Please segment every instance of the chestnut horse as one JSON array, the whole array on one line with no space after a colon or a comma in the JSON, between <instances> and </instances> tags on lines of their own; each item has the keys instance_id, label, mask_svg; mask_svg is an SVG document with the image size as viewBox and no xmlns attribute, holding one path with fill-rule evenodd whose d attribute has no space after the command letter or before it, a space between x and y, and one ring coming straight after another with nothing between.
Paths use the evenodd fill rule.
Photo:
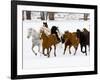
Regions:
<instances>
[{"instance_id":1,"label":"chestnut horse","mask_svg":"<svg viewBox=\"0 0 100 80\"><path fill-rule=\"evenodd\" d=\"M75 53L74 54L75 56L79 43L79 39L77 37L76 32L70 33L72 32L67 31L63 34L62 39L62 43L66 44L65 45L64 51L63 55L64 53L65 55L66 49L69 45L69 53L71 54L70 48L73 46L75 49Z\"/></svg>"},{"instance_id":2,"label":"chestnut horse","mask_svg":"<svg viewBox=\"0 0 100 80\"><path fill-rule=\"evenodd\" d=\"M42 44L42 48L43 54L48 56L49 58L50 56L50 52L52 48L51 47L53 44L54 48L54 56L56 56L56 45L58 42L55 34L51 34L47 36L44 31L41 31L41 34L40 39L44 40L43 41ZM47 49L47 54L44 53L45 49Z\"/></svg>"}]
</instances>

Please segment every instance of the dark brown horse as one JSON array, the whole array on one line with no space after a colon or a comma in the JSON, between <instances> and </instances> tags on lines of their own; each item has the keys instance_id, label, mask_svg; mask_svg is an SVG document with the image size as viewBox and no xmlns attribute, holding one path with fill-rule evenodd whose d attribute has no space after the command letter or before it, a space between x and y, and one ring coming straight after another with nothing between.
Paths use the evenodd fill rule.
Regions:
<instances>
[{"instance_id":1,"label":"dark brown horse","mask_svg":"<svg viewBox=\"0 0 100 80\"><path fill-rule=\"evenodd\" d=\"M57 38L57 39L60 43L60 37L59 39L58 33L60 33L58 27L54 26L52 26L51 30L51 34L55 34Z\"/></svg>"},{"instance_id":2,"label":"dark brown horse","mask_svg":"<svg viewBox=\"0 0 100 80\"><path fill-rule=\"evenodd\" d=\"M69 45L69 53L71 54L70 48L73 46L75 48L75 52L74 55L75 55L79 44L79 40L76 35L76 32L70 33L72 32L67 31L63 34L62 39L62 43L66 44L65 45L64 51L63 55L64 53L65 55L66 49Z\"/></svg>"},{"instance_id":3,"label":"dark brown horse","mask_svg":"<svg viewBox=\"0 0 100 80\"><path fill-rule=\"evenodd\" d=\"M90 44L90 32L85 28L84 27L83 31L82 31L78 29L77 30L77 36L79 39L80 40L81 52L86 54L87 56L87 46L91 45ZM83 47L85 47L85 50L83 52Z\"/></svg>"},{"instance_id":4,"label":"dark brown horse","mask_svg":"<svg viewBox=\"0 0 100 80\"><path fill-rule=\"evenodd\" d=\"M40 39L43 39L42 46L43 54L48 56L49 58L50 56L50 52L52 48L51 47L53 44L54 48L54 56L56 56L56 45L58 42L55 34L52 34L47 36L44 32L43 30L41 33L41 35ZM47 54L44 53L45 49L47 49Z\"/></svg>"}]
</instances>

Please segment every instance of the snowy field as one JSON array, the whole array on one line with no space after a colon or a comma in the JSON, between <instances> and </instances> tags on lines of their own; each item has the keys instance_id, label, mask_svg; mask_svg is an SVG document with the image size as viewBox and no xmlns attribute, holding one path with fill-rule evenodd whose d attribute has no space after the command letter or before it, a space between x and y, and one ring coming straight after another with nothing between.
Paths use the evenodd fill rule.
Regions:
<instances>
[{"instance_id":1,"label":"snowy field","mask_svg":"<svg viewBox=\"0 0 100 80\"><path fill-rule=\"evenodd\" d=\"M31 46L32 48L32 38L31 36L28 40L27 35L28 33L27 32L28 28L32 28L39 32L40 28L41 27L42 27L43 22L41 21L30 21L26 20L24 21L23 22L23 57L22 55L23 59L22 57L23 61L23 69L42 69L53 68L64 67L68 67L89 66L90 64L90 55L88 49L87 50L87 54L89 55L85 56L85 54L81 53L80 48L80 44L79 46L75 56L74 55L74 49L72 46L71 50L72 54L69 54L68 47L65 54L66 55L63 55L64 49L64 44L61 43L57 44L56 55L58 56L54 57L53 51L54 53L53 48L52 46L52 50L50 54L50 58L47 57L42 54L42 46L41 49L41 53L38 52L38 48L37 46L33 49L37 52L37 56L35 56L35 55L32 51ZM56 26L58 26L61 33L64 33L64 31L69 30L70 32L74 32L78 29L83 30L81 29L85 28L89 30L89 23L90 25L89 21L75 20L62 21L58 20L60 21L47 21L48 25L49 29L50 28L55 25Z\"/></svg>"}]
</instances>

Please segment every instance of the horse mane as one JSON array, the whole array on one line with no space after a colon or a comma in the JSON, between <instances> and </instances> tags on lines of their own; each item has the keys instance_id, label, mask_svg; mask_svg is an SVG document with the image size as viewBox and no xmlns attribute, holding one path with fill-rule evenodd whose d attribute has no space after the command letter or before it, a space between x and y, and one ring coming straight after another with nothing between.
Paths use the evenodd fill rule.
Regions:
<instances>
[{"instance_id":1,"label":"horse mane","mask_svg":"<svg viewBox=\"0 0 100 80\"><path fill-rule=\"evenodd\" d=\"M58 31L58 27L56 26L52 26L51 31L52 32L56 32L57 29Z\"/></svg>"},{"instance_id":2,"label":"horse mane","mask_svg":"<svg viewBox=\"0 0 100 80\"><path fill-rule=\"evenodd\" d=\"M46 39L47 38L49 37L44 33L46 32L42 31L42 34L45 35Z\"/></svg>"}]
</instances>

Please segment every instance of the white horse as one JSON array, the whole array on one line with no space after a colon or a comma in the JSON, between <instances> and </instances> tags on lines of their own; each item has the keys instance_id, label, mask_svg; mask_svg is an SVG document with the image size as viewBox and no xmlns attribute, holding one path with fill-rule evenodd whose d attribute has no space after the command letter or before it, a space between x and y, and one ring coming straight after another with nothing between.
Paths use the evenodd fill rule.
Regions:
<instances>
[{"instance_id":1,"label":"white horse","mask_svg":"<svg viewBox=\"0 0 100 80\"><path fill-rule=\"evenodd\" d=\"M32 36L32 50L35 54L36 56L37 54L34 50L33 48L36 46L38 46L38 52L40 52L40 44L41 46L40 34L35 30L31 28L30 29L29 27L28 32L27 38L31 38L29 37Z\"/></svg>"}]
</instances>

